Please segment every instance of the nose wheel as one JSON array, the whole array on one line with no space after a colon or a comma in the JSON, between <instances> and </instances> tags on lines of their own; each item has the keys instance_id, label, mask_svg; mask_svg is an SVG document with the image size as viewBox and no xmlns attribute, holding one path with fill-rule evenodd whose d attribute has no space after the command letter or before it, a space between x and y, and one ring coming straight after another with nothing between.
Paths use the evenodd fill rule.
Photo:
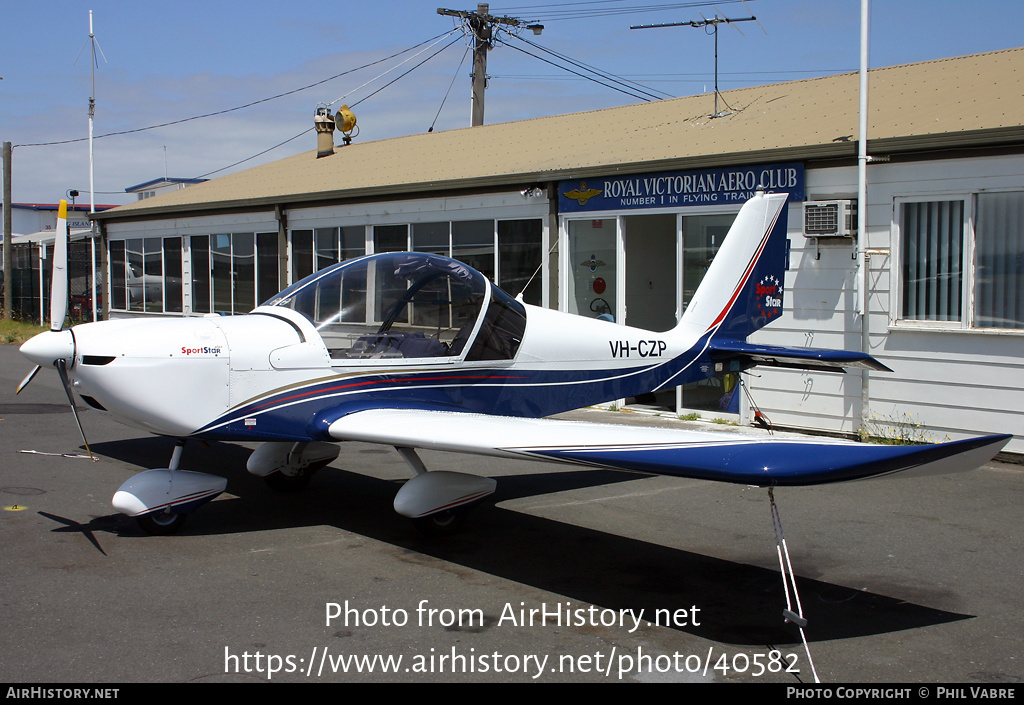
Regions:
<instances>
[{"instance_id":1,"label":"nose wheel","mask_svg":"<svg viewBox=\"0 0 1024 705\"><path fill-rule=\"evenodd\" d=\"M465 511L459 512L448 510L424 517L412 519L413 526L423 535L431 537L442 537L455 535L463 529L467 515Z\"/></svg>"},{"instance_id":2,"label":"nose wheel","mask_svg":"<svg viewBox=\"0 0 1024 705\"><path fill-rule=\"evenodd\" d=\"M162 512L136 517L137 525L145 532L152 535L170 535L176 533L181 530L187 518L187 514L179 514L168 512Z\"/></svg>"}]
</instances>

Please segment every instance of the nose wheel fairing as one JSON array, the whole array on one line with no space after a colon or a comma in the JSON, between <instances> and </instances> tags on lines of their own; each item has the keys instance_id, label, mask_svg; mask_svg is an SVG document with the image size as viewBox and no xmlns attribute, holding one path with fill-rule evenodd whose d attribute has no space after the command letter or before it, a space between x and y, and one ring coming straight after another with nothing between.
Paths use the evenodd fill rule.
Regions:
<instances>
[{"instance_id":1,"label":"nose wheel fairing","mask_svg":"<svg viewBox=\"0 0 1024 705\"><path fill-rule=\"evenodd\" d=\"M177 530L180 526L180 521L176 523L170 515L188 515L226 490L227 478L203 473L165 468L144 471L127 480L112 497L112 504L115 509L138 520L143 529L151 533L173 533L168 530L152 531L154 527Z\"/></svg>"}]
</instances>

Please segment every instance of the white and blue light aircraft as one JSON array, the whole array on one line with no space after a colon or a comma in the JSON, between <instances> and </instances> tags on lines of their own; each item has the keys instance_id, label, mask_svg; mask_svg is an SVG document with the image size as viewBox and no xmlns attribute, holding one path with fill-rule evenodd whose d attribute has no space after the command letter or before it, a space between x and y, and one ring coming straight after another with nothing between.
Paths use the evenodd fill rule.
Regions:
<instances>
[{"instance_id":1,"label":"white and blue light aircraft","mask_svg":"<svg viewBox=\"0 0 1024 705\"><path fill-rule=\"evenodd\" d=\"M129 479L113 496L113 505L152 533L174 533L191 512L226 489L226 478L178 468L184 439L262 442L248 459L248 470L280 488L298 487L339 455L338 442L359 441L394 446L414 475L395 495L396 512L438 532L457 527L468 508L495 490L494 479L424 467L417 448L556 462L771 487L847 481L902 471L921 473L972 469L992 458L1010 438L1002 435L924 446L881 446L827 438L800 439L574 422L544 418L553 414L765 365L831 369L850 367L886 368L865 353L748 344L747 336L781 314L786 240L786 194L758 194L745 204L676 328L658 333L519 303L465 263L413 251L373 255L336 264L297 282L247 315L103 321L62 329L68 292L63 270L66 253L58 243L51 315L54 328L27 341L20 350L37 365L18 390L43 366L56 366L74 407L73 389L86 404L128 425L179 440L168 467L148 470Z\"/></svg>"}]
</instances>

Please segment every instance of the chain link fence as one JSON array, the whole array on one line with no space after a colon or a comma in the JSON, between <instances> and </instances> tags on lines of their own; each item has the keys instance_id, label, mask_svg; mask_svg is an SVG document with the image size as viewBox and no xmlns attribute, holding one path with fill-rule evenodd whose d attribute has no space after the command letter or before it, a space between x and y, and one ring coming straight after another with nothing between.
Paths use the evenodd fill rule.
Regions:
<instances>
[{"instance_id":1,"label":"chain link fence","mask_svg":"<svg viewBox=\"0 0 1024 705\"><path fill-rule=\"evenodd\" d=\"M46 321L49 316L50 295L53 255L53 244L43 246L39 243L18 243L12 245L10 266L5 267L4 276L12 276L12 299L11 306L13 319L32 322ZM96 271L93 270L93 254L90 239L69 242L68 262L69 288L68 316L72 325L93 320L92 289L96 289L98 311L102 312L102 279L99 269L99 252L96 253Z\"/></svg>"}]
</instances>

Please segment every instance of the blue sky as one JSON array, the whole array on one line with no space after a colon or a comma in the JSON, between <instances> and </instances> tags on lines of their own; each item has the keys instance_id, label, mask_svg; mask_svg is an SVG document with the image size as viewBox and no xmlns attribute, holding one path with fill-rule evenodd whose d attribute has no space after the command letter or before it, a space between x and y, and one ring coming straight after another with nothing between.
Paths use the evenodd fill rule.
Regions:
<instances>
[{"instance_id":1,"label":"blue sky","mask_svg":"<svg viewBox=\"0 0 1024 705\"><path fill-rule=\"evenodd\" d=\"M96 73L95 163L97 203L126 203L125 187L164 176L191 177L235 171L316 148L312 132L240 165L224 169L309 129L317 103L356 103L360 142L426 132L455 79L434 130L469 127L470 56L460 67L467 43L456 34L366 87L360 87L410 54L244 110L125 135L99 137L231 108L303 87L406 49L454 29L454 20L437 14L436 7L475 10L477 1L445 6L447 0L417 1L306 3L251 0L245 3L183 0L168 3L58 0L34 2L3 0L0 37L0 140L14 143L13 201L53 202L75 187L88 200L88 147L85 141L49 146L27 145L86 138L90 79L88 21L90 9L102 54ZM858 68L860 0L723 0L709 4L604 0L545 3L535 0L491 2L491 12L544 23L543 35L523 34L530 42L607 72L641 82L658 95L682 96L712 90L714 38L693 27L631 30L630 25L697 20L720 13L732 18L758 18L719 29L719 82L722 89L853 71ZM869 66L879 67L1021 46L1024 4L1018 0L871 0ZM489 53L486 122L493 123L635 103L640 99L577 77L523 52L556 59L512 38ZM454 44L376 96L368 94L454 39ZM671 8L644 12L653 5Z\"/></svg>"}]
</instances>

